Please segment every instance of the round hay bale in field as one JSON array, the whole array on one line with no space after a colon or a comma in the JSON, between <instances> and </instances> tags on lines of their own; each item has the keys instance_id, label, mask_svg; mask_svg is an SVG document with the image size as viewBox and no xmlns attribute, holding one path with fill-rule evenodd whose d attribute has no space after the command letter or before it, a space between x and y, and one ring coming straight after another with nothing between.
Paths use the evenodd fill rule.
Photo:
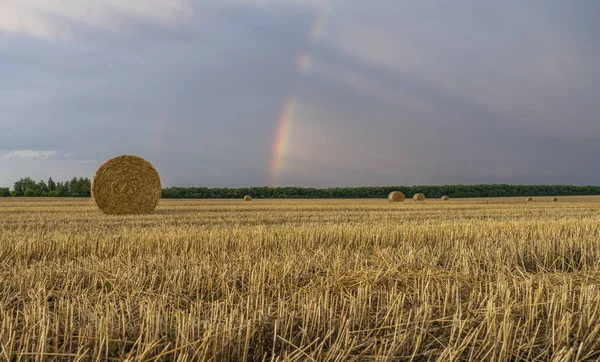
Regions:
<instances>
[{"instance_id":1,"label":"round hay bale in field","mask_svg":"<svg viewBox=\"0 0 600 362\"><path fill-rule=\"evenodd\" d=\"M422 193L418 193L414 195L413 198L414 201L424 201L425 199L425 195Z\"/></svg>"},{"instance_id":2,"label":"round hay bale in field","mask_svg":"<svg viewBox=\"0 0 600 362\"><path fill-rule=\"evenodd\" d=\"M531 197L529 197L525 199L527 200L525 201L529 202L533 202L535 200Z\"/></svg>"},{"instance_id":3,"label":"round hay bale in field","mask_svg":"<svg viewBox=\"0 0 600 362\"><path fill-rule=\"evenodd\" d=\"M402 192L396 191L392 192L388 195L388 201L391 202L404 202L405 200L405 196Z\"/></svg>"},{"instance_id":4,"label":"round hay bale in field","mask_svg":"<svg viewBox=\"0 0 600 362\"><path fill-rule=\"evenodd\" d=\"M552 202L558 202L558 198L557 197L553 197Z\"/></svg>"},{"instance_id":5,"label":"round hay bale in field","mask_svg":"<svg viewBox=\"0 0 600 362\"><path fill-rule=\"evenodd\" d=\"M249 195L245 195L247 196L244 196L244 201L251 201L252 199L253 198Z\"/></svg>"},{"instance_id":6,"label":"round hay bale in field","mask_svg":"<svg viewBox=\"0 0 600 362\"><path fill-rule=\"evenodd\" d=\"M441 200L446 201L448 201L450 199L449 196L445 195L443 196L442 196Z\"/></svg>"},{"instance_id":7,"label":"round hay bale in field","mask_svg":"<svg viewBox=\"0 0 600 362\"><path fill-rule=\"evenodd\" d=\"M92 197L101 211L110 215L143 214L152 212L156 207L161 196L161 183L159 175L155 168L147 161L137 156L129 155L123 155L111 159L102 164L96 172L92 181L91 190Z\"/></svg>"}]
</instances>

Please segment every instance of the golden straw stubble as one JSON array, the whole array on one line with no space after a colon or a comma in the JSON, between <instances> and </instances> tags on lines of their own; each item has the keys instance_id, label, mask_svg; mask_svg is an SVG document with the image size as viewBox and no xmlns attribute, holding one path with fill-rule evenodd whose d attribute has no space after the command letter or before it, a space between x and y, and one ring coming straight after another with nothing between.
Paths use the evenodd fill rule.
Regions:
<instances>
[{"instance_id":1,"label":"golden straw stubble","mask_svg":"<svg viewBox=\"0 0 600 362\"><path fill-rule=\"evenodd\" d=\"M159 175L155 168L147 161L140 157L131 155L123 155L111 159L102 164L96 172L92 181L91 192L93 198L98 206L105 214L114 215L137 214L146 214L152 212L156 207L161 196L162 187Z\"/></svg>"}]
</instances>

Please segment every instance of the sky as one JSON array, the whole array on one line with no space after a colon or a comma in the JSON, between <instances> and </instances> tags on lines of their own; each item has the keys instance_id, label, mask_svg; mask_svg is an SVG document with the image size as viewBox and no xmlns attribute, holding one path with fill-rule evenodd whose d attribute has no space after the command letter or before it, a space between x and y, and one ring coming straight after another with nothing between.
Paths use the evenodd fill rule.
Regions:
<instances>
[{"instance_id":1,"label":"sky","mask_svg":"<svg viewBox=\"0 0 600 362\"><path fill-rule=\"evenodd\" d=\"M249 186L299 186L314 187L490 183L599 185L600 181L600 2L595 0L463 0L459 2L435 0L0 0L0 186L11 187L20 177L57 181L91 176L105 160L123 154L137 154L155 165L164 186L244 187Z\"/></svg>"}]
</instances>

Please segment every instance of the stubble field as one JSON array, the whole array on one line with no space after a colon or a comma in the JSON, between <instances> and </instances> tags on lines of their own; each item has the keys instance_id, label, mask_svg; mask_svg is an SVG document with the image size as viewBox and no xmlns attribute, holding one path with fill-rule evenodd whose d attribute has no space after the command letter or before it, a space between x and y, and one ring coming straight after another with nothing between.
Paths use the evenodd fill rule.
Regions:
<instances>
[{"instance_id":1,"label":"stubble field","mask_svg":"<svg viewBox=\"0 0 600 362\"><path fill-rule=\"evenodd\" d=\"M154 215L121 217L103 215L89 199L0 199L0 359L12 360L261 361L597 361L600 354L600 197L572 197L553 204L548 197L527 203L522 199L484 199L391 203L384 200L162 200Z\"/></svg>"}]
</instances>

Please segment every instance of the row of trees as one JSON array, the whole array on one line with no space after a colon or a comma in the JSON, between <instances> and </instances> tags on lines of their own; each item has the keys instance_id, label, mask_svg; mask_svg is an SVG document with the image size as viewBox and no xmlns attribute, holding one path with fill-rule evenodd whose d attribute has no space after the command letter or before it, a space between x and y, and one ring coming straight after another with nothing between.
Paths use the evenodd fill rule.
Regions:
<instances>
[{"instance_id":1,"label":"row of trees","mask_svg":"<svg viewBox=\"0 0 600 362\"><path fill-rule=\"evenodd\" d=\"M71 180L63 182L54 182L51 177L47 182L42 180L38 182L36 182L29 177L27 177L15 182L13 191L9 191L8 188L0 188L0 197L12 196L19 197L91 197L91 181L87 178L72 178Z\"/></svg>"},{"instance_id":2,"label":"row of trees","mask_svg":"<svg viewBox=\"0 0 600 362\"><path fill-rule=\"evenodd\" d=\"M600 186L543 185L517 185L494 184L490 185L454 185L432 186L399 186L328 188L324 189L293 187L279 187L219 188L174 187L163 189L162 198L241 198L245 195L250 195L254 198L386 198L391 191L402 191L407 197L411 197L416 193L423 193L430 198L439 198L445 195L456 198L489 197L545 196L592 195L600 195Z\"/></svg>"},{"instance_id":3,"label":"row of trees","mask_svg":"<svg viewBox=\"0 0 600 362\"><path fill-rule=\"evenodd\" d=\"M516 185L494 184L492 185L462 185L362 187L330 188L324 189L293 187L265 187L231 188L179 187L166 188L162 190L162 198L189 199L203 198L234 199L250 195L254 198L386 198L391 191L401 191L408 197L412 197L416 193L423 193L429 198L438 198L444 195L456 198L487 197L549 196L590 195L600 195L600 186L542 185ZM61 182L54 182L51 177L47 182L43 181L36 182L28 177L15 182L13 192L6 188L0 188L0 197L14 196L18 197L22 196L31 197L41 196L56 197L91 197L90 189L91 183L88 178L74 178L69 181Z\"/></svg>"}]
</instances>

